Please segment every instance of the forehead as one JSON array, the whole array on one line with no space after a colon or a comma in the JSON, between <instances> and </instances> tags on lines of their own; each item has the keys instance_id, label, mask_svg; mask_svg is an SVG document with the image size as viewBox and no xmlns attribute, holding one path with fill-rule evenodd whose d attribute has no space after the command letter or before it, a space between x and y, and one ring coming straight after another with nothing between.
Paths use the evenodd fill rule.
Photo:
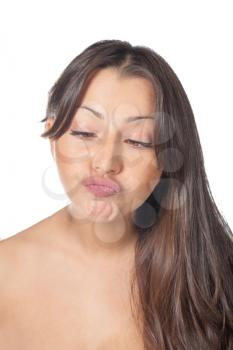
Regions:
<instances>
[{"instance_id":1,"label":"forehead","mask_svg":"<svg viewBox=\"0 0 233 350\"><path fill-rule=\"evenodd\" d=\"M103 115L122 114L126 116L131 115L150 114L155 111L155 93L151 82L146 79L139 77L121 77L117 69L111 68L106 68L97 72L88 84L80 105L87 105L96 109Z\"/></svg>"}]
</instances>

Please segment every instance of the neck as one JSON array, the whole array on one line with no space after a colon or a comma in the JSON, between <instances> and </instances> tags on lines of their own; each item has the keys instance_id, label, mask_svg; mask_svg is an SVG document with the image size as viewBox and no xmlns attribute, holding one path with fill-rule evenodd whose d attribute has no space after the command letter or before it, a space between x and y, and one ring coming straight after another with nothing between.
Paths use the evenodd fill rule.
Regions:
<instances>
[{"instance_id":1,"label":"neck","mask_svg":"<svg viewBox=\"0 0 233 350\"><path fill-rule=\"evenodd\" d=\"M68 234L73 244L75 243L82 251L86 255L93 257L108 257L106 258L113 257L119 258L122 254L126 254L135 250L134 249L138 235L132 227L132 224L129 217L127 218L120 215L115 216L113 220L108 221L102 220L80 220L73 205L69 204L67 207L63 208L64 217L66 225L66 239Z\"/></svg>"}]
</instances>

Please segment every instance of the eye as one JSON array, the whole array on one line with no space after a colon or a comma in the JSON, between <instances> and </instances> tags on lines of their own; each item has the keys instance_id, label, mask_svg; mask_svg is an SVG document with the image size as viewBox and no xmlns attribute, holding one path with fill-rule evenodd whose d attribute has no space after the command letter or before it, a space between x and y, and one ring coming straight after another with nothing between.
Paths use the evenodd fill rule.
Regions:
<instances>
[{"instance_id":1,"label":"eye","mask_svg":"<svg viewBox=\"0 0 233 350\"><path fill-rule=\"evenodd\" d=\"M152 148L153 144L152 146L152 143L146 143L138 141L132 140L129 139L128 141L132 144L137 147L138 148ZM140 145L138 146L135 145Z\"/></svg>"},{"instance_id":2,"label":"eye","mask_svg":"<svg viewBox=\"0 0 233 350\"><path fill-rule=\"evenodd\" d=\"M128 139L127 141L131 144L136 148L152 148L153 146L153 144L151 143L147 143L139 141ZM71 130L70 134L76 136L78 136L80 138L90 138L95 137L95 133L87 132L83 132L79 131Z\"/></svg>"},{"instance_id":3,"label":"eye","mask_svg":"<svg viewBox=\"0 0 233 350\"><path fill-rule=\"evenodd\" d=\"M79 136L81 138L89 138L94 136L96 134L88 132L83 132L79 131L71 130L70 134L72 135Z\"/></svg>"}]
</instances>

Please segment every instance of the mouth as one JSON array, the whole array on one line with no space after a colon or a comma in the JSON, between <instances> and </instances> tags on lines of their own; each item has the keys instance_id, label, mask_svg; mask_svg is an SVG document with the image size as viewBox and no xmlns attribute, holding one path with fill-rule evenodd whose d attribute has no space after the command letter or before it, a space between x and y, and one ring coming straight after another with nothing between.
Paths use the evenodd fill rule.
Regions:
<instances>
[{"instance_id":1,"label":"mouth","mask_svg":"<svg viewBox=\"0 0 233 350\"><path fill-rule=\"evenodd\" d=\"M87 179L83 181L83 183L89 191L99 197L106 197L110 196L115 195L121 191L121 188L119 184L115 181L108 178L98 177L91 177Z\"/></svg>"},{"instance_id":2,"label":"mouth","mask_svg":"<svg viewBox=\"0 0 233 350\"><path fill-rule=\"evenodd\" d=\"M100 185L94 184L89 184L91 185L86 185L86 188L92 193L96 196L99 197L108 197L114 195L115 195L120 192L116 192L114 189L107 186Z\"/></svg>"}]
</instances>

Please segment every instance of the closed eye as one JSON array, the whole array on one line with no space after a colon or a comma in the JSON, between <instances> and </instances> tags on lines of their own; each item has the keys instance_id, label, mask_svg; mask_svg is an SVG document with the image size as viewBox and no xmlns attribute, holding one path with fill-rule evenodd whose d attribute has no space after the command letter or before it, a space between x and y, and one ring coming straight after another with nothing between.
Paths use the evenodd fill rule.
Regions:
<instances>
[{"instance_id":1,"label":"closed eye","mask_svg":"<svg viewBox=\"0 0 233 350\"><path fill-rule=\"evenodd\" d=\"M81 137L80 138L84 137L91 138L89 137L94 137L95 134L93 133L87 132L83 132L79 131L71 130L71 133L69 134L73 135Z\"/></svg>"},{"instance_id":2,"label":"closed eye","mask_svg":"<svg viewBox=\"0 0 233 350\"><path fill-rule=\"evenodd\" d=\"M79 131L71 130L70 134L80 138L89 138L96 137L94 133L88 132L83 132ZM139 141L133 140L128 139L127 141L138 148L152 148L153 144L151 143L147 143ZM135 146L138 145L140 146Z\"/></svg>"}]
</instances>

